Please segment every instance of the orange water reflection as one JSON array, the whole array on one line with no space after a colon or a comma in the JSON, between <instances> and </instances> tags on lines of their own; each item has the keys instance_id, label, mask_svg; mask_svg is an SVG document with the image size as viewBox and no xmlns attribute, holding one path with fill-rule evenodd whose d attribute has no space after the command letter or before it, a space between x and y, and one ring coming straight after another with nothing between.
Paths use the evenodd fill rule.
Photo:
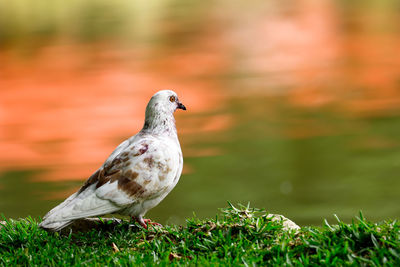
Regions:
<instances>
[{"instance_id":1,"label":"orange water reflection","mask_svg":"<svg viewBox=\"0 0 400 267\"><path fill-rule=\"evenodd\" d=\"M188 108L188 114L178 113L178 127L185 145L193 140L192 135L203 132L224 131L235 125L234 115L216 113L226 106L229 98L247 95L283 95L291 105L303 108L318 108L329 106L350 116L373 116L398 110L400 105L399 79L400 75L400 33L392 25L399 20L399 15L386 10L386 16L375 15L372 9L361 7L349 10L333 1L319 1L303 0L291 5L259 1L255 6L244 4L228 5L221 1L203 14L208 23L203 23L190 34L191 40L175 49L166 46L165 50L139 46L129 49L103 41L77 44L69 41L56 41L42 46L28 59L22 59L21 52L11 49L0 52L0 141L0 170L19 168L43 168L49 171L39 177L48 180L83 179L92 173L120 141L137 132L142 127L145 104L156 90L167 88L176 90ZM303 138L331 134L333 129L296 126L284 134L290 138ZM203 156L222 154L218 149L188 149L184 151L186 156ZM171 35L171 40L176 37L172 28L177 27L176 23L162 23L157 34ZM205 113L207 117L195 116Z\"/></svg>"},{"instance_id":2,"label":"orange water reflection","mask_svg":"<svg viewBox=\"0 0 400 267\"><path fill-rule=\"evenodd\" d=\"M96 169L119 142L137 132L143 123L145 105L153 93L159 89L170 88L176 90L192 115L222 106L224 97L215 82L192 79L178 79L172 74L171 68L148 68L145 63L126 64L109 60L99 60L98 64L86 64L87 57L79 47L64 46L62 47L45 47L35 58L28 61L17 60L14 55L3 54L1 57L4 64L1 71L0 86L0 98L2 110L1 128L0 165L0 169L25 168L43 168L50 171L40 175L41 180L83 179ZM230 116L209 116L207 120L194 118L191 123L185 123L184 114L178 113L178 127L181 134L193 132L194 124L197 132L220 131L229 127ZM170 58L176 73L188 62L182 57ZM208 64L207 55L203 61L196 61L199 66L203 65L202 71L213 71L204 69L209 65L215 69L216 58L211 59L213 64ZM204 155L215 152L206 150L198 153ZM101 54L107 54L103 47ZM217 120L227 123L216 123ZM193 157L197 153L190 153ZM190 73L186 77L190 78Z\"/></svg>"},{"instance_id":3,"label":"orange water reflection","mask_svg":"<svg viewBox=\"0 0 400 267\"><path fill-rule=\"evenodd\" d=\"M237 6L235 12L227 12L227 16L233 26L227 28L227 41L238 56L232 71L242 76L232 84L236 94L245 94L282 95L287 97L291 104L299 107L316 108L333 105L336 109L349 115L357 116L386 114L397 110L400 105L399 81L400 73L400 55L398 51L400 44L400 34L399 29L400 15L377 1L372 1L365 5L341 4L334 1L322 1L302 0L293 5L274 2L251 7ZM240 8L250 12L244 12L243 16L235 16Z\"/></svg>"}]
</instances>

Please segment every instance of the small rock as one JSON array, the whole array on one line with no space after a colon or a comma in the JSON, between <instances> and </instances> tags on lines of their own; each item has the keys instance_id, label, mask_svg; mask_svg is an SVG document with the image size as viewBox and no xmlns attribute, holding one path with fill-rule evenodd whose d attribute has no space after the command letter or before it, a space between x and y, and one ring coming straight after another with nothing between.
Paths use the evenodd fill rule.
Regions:
<instances>
[{"instance_id":1,"label":"small rock","mask_svg":"<svg viewBox=\"0 0 400 267\"><path fill-rule=\"evenodd\" d=\"M283 226L283 230L288 231L293 231L298 232L301 228L296 224L294 222L287 218L282 215L276 214L269 214L268 213L267 218L272 220L273 221L281 221Z\"/></svg>"}]
</instances>

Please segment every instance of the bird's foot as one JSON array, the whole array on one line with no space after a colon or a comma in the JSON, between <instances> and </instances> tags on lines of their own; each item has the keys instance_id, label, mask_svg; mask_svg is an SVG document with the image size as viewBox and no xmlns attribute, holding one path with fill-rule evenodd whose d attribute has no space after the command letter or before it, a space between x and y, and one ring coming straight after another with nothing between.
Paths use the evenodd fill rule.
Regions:
<instances>
[{"instance_id":1,"label":"bird's foot","mask_svg":"<svg viewBox=\"0 0 400 267\"><path fill-rule=\"evenodd\" d=\"M159 223L151 221L151 219L143 219L143 221L144 221L146 225L153 225L161 227L163 226Z\"/></svg>"},{"instance_id":2,"label":"bird's foot","mask_svg":"<svg viewBox=\"0 0 400 267\"><path fill-rule=\"evenodd\" d=\"M147 219L139 218L134 217L134 218L140 225L146 229L148 228L148 225L157 226L162 227L162 225L156 222L151 221L151 219Z\"/></svg>"}]
</instances>

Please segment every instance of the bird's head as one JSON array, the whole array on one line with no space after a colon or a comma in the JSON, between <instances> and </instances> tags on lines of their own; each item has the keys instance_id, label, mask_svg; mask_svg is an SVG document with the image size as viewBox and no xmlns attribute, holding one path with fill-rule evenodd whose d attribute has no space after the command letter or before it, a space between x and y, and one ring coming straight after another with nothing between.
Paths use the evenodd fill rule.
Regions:
<instances>
[{"instance_id":1,"label":"bird's head","mask_svg":"<svg viewBox=\"0 0 400 267\"><path fill-rule=\"evenodd\" d=\"M186 108L179 100L177 95L174 91L170 90L162 90L153 95L148 104L146 108L146 115L144 129L167 128L171 127L175 127L175 121L173 117L173 113L178 109L186 110Z\"/></svg>"},{"instance_id":2,"label":"bird's head","mask_svg":"<svg viewBox=\"0 0 400 267\"><path fill-rule=\"evenodd\" d=\"M151 109L154 112L175 112L176 109L179 109L186 110L186 108L179 100L177 95L174 91L170 90L162 90L153 95L148 104L147 109Z\"/></svg>"}]
</instances>

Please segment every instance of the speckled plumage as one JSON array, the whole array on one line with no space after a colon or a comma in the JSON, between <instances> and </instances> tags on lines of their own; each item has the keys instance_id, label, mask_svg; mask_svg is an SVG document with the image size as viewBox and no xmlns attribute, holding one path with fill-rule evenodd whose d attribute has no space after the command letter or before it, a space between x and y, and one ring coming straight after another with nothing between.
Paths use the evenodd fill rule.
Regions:
<instances>
[{"instance_id":1,"label":"speckled plumage","mask_svg":"<svg viewBox=\"0 0 400 267\"><path fill-rule=\"evenodd\" d=\"M45 215L39 227L54 231L58 231L70 224L74 220L87 217L115 213L132 216L144 226L143 216L146 212L157 205L176 185L180 177L183 166L183 156L177 134L173 113L177 108L186 109L179 101L175 92L168 90L163 90L155 94L150 100L147 106L144 126L140 132L121 143L112 153L103 164L86 182L79 191L72 195Z\"/></svg>"}]
</instances>

